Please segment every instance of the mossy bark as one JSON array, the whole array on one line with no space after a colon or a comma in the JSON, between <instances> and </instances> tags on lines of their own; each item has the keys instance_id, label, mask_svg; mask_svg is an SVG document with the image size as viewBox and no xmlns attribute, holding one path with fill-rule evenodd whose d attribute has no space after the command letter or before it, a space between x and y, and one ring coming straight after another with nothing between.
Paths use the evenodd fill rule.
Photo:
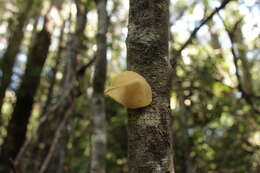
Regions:
<instances>
[{"instance_id":1,"label":"mossy bark","mask_svg":"<svg viewBox=\"0 0 260 173\"><path fill-rule=\"evenodd\" d=\"M168 32L169 20L169 0L145 0L141 1L137 0L130 0L129 22L127 42L127 60L128 70L135 71L144 77L150 85L152 89L153 99L152 104L146 107L138 109L128 109L128 159L129 173L170 173L174 172L173 168L172 149L172 141L170 135L170 110L171 68L169 64L168 53L168 44L169 36Z\"/></svg>"}]
</instances>

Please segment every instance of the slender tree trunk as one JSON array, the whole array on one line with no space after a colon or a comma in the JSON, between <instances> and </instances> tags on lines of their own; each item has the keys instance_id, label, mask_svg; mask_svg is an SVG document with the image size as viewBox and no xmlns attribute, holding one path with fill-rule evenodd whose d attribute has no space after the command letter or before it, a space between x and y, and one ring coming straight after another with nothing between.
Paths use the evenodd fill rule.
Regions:
<instances>
[{"instance_id":1,"label":"slender tree trunk","mask_svg":"<svg viewBox=\"0 0 260 173\"><path fill-rule=\"evenodd\" d=\"M62 51L64 46L63 45L64 32L65 26L64 28L65 23L66 22L64 22L61 28L61 33L59 39L59 45L56 56L56 60L55 64L53 68L52 75L50 82L49 88L48 89L47 98L42 110L40 117L40 119L36 128L33 133L32 137L27 139L22 148L17 156L15 160L15 163L17 170L23 172L22 170L25 170L26 166L30 161L27 159L24 158L30 158L30 154L34 155L35 153L33 152L34 140L35 137L38 133L39 129L44 121L46 121L46 116L45 116L50 105L51 101L53 97L53 92L56 81L56 73L57 73L60 62Z\"/></svg>"},{"instance_id":2,"label":"slender tree trunk","mask_svg":"<svg viewBox=\"0 0 260 173\"><path fill-rule=\"evenodd\" d=\"M171 79L171 70L168 57L168 44L169 38L168 34L169 18L169 0L156 0L158 1L145 0L141 1L137 0L130 0L130 5L128 33L127 41L128 69L136 72L143 76L148 82L152 89L153 99L152 104L146 107L138 109L128 109L128 159L129 173L173 173L172 142L170 135L170 101Z\"/></svg>"},{"instance_id":3,"label":"slender tree trunk","mask_svg":"<svg viewBox=\"0 0 260 173\"><path fill-rule=\"evenodd\" d=\"M241 26L239 24L239 26L235 32L235 38L234 40L237 45L236 45L238 52L238 58L239 58L241 62L242 80L242 85L247 95L248 94L250 96L254 93L253 90L253 85L251 71L251 67L249 62L248 61L246 53L247 53L247 48L245 44L244 43L243 35L241 30Z\"/></svg>"},{"instance_id":4,"label":"slender tree trunk","mask_svg":"<svg viewBox=\"0 0 260 173\"><path fill-rule=\"evenodd\" d=\"M98 13L98 29L96 38L97 42L97 56L95 66L95 70L94 74L93 83L92 109L92 132L93 130L91 145L92 145L91 162L91 173L105 173L105 168L106 168L105 164L106 146L106 116L105 112L104 93L104 89L106 77L107 62L106 55L107 49L106 36L108 25L108 18L106 8L107 0L95 0L96 4Z\"/></svg>"},{"instance_id":5,"label":"slender tree trunk","mask_svg":"<svg viewBox=\"0 0 260 173\"><path fill-rule=\"evenodd\" d=\"M79 66L77 58L80 52L80 49L83 43L84 32L87 21L86 22L87 8L84 4L82 0L75 0L76 8L77 6L77 11L76 30L71 36L67 49L66 57L67 61L66 71L62 90L68 92L68 94L64 100L64 102L58 109L53 118L51 118L54 122L46 121L50 124L46 124L45 128L48 133L52 133L55 129L55 125L59 124L60 131L64 131L65 125L68 123L69 119L73 114L75 105L74 106L75 99L79 96L77 91L78 89L77 70ZM43 163L40 168L40 173L51 172L56 172L61 171L59 167L52 162L58 163L63 165L64 161L62 157L60 157L62 152L64 152L64 148L57 148L60 146L67 140L66 133L61 133L59 137L56 135L59 130L58 128L50 145L48 143L49 139L41 142L48 144L44 146L46 150L47 147L48 154L43 149L42 152L47 154L42 155ZM50 137L43 133L40 135L44 136L44 140L45 139ZM51 123L54 128L47 129ZM61 95L65 93L64 91Z\"/></svg>"},{"instance_id":6,"label":"slender tree trunk","mask_svg":"<svg viewBox=\"0 0 260 173\"><path fill-rule=\"evenodd\" d=\"M33 46L29 53L25 72L20 86L16 93L17 101L13 111L12 116L7 129L8 132L3 144L1 153L0 172L8 172L7 164L6 162L10 159L15 159L15 158L24 142L26 137L27 125L30 117L35 95L40 82L40 75L47 56L51 40L51 35L45 26L37 35Z\"/></svg>"},{"instance_id":7,"label":"slender tree trunk","mask_svg":"<svg viewBox=\"0 0 260 173\"><path fill-rule=\"evenodd\" d=\"M196 168L194 164L190 155L192 146L191 146L189 133L188 132L188 113L184 102L185 100L184 92L182 87L181 84L178 79L179 79L175 70L175 74L174 74L176 81L174 84L177 90L176 91L179 104L179 112L181 129L181 133L183 138L183 142L182 146L183 150L183 159L180 161L182 166L182 173L194 173L196 172Z\"/></svg>"},{"instance_id":8,"label":"slender tree trunk","mask_svg":"<svg viewBox=\"0 0 260 173\"><path fill-rule=\"evenodd\" d=\"M63 25L61 27L61 31L59 39L59 44L56 56L55 58L56 58L54 67L53 67L51 72L52 74L50 81L50 84L48 88L47 98L42 109L41 116L42 117L46 114L47 110L50 105L51 101L52 101L54 88L56 81L56 75L58 71L59 66L62 58L61 57L61 56L63 49L64 32L65 28L65 22L63 22Z\"/></svg>"},{"instance_id":9,"label":"slender tree trunk","mask_svg":"<svg viewBox=\"0 0 260 173\"><path fill-rule=\"evenodd\" d=\"M46 119L40 126L37 139L32 145L32 149L26 156L26 166L23 166L23 162L19 163L23 170L27 170L28 173L32 172L33 173L38 171L45 172L56 172L61 169L51 162L63 164L62 163L59 150L64 148L59 148L60 142L63 143L60 139L66 140L63 133L58 135L54 135L57 131L57 126L61 127L59 131L63 131L66 124L67 124L68 120L72 113L66 114L72 109L74 109L72 103L75 102L77 86L77 81L76 73L77 75L78 63L77 58L81 46L83 41L84 30L86 25L86 20L87 10L84 6L81 0L76 0L77 11L76 28L75 32L70 35L68 43L64 54L66 63L65 68L66 68L60 91L58 95L57 102L55 105L49 107L45 113ZM31 162L32 159L35 162ZM63 116L67 115L67 117Z\"/></svg>"},{"instance_id":10,"label":"slender tree trunk","mask_svg":"<svg viewBox=\"0 0 260 173\"><path fill-rule=\"evenodd\" d=\"M73 96L72 96L67 103L62 112L64 115L56 131L51 144L49 148L49 150L41 165L40 166L39 173L52 172L58 172L56 171L60 170L60 165L64 163L63 160L64 159L60 157L61 152L64 152L64 148L65 146L60 145L64 143L64 141L61 141L61 138L66 137L66 135L64 135L65 130L64 127L66 124L69 118L73 113L74 105L73 106L74 101L75 101ZM51 165L50 161L53 160L52 164ZM56 148L59 146L60 146L60 148ZM65 108L69 108L68 110Z\"/></svg>"},{"instance_id":11,"label":"slender tree trunk","mask_svg":"<svg viewBox=\"0 0 260 173\"><path fill-rule=\"evenodd\" d=\"M26 3L24 8L18 16L15 22L17 24L14 24L15 28L11 30L13 31L10 35L9 39L8 40L8 45L3 57L1 64L2 75L0 79L0 116L1 114L1 107L2 109L3 102L5 95L6 90L8 87L11 81L12 71L13 73L13 67L15 63L16 55L18 54L21 42L22 42L24 35L24 31L23 31L27 21L29 14L31 8L33 4L33 0L25 0Z\"/></svg>"}]
</instances>

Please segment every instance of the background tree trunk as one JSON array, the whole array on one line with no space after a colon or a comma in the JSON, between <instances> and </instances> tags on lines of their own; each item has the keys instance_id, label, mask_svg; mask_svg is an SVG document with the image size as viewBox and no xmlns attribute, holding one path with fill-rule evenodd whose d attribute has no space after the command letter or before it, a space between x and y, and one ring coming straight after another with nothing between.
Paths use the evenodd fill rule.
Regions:
<instances>
[{"instance_id":1,"label":"background tree trunk","mask_svg":"<svg viewBox=\"0 0 260 173\"><path fill-rule=\"evenodd\" d=\"M26 138L27 125L31 114L32 108L34 101L34 97L36 93L38 86L40 82L40 77L45 61L47 57L51 39L51 35L45 26L40 33L38 33L35 40L34 45L30 51L28 57L25 73L20 86L16 93L17 97L17 101L13 111L11 119L8 125L7 132L7 136L3 144L1 154L1 158L0 172L8 172L7 163L5 162L10 159L14 159L18 153Z\"/></svg>"},{"instance_id":2,"label":"background tree trunk","mask_svg":"<svg viewBox=\"0 0 260 173\"><path fill-rule=\"evenodd\" d=\"M51 103L53 96L53 94L56 82L56 75L58 71L62 58L62 54L64 47L64 37L65 23L64 21L61 27L61 31L59 39L59 44L56 56L55 57L55 64L52 68L51 72L51 76L47 93L47 97L41 112L41 117L43 117L46 113Z\"/></svg>"},{"instance_id":3,"label":"background tree trunk","mask_svg":"<svg viewBox=\"0 0 260 173\"><path fill-rule=\"evenodd\" d=\"M2 59L1 65L2 75L0 79L0 116L1 114L1 110L3 103L4 98L5 96L5 92L9 85L11 81L11 77L13 72L13 67L15 63L16 57L19 51L20 46L24 36L24 28L27 22L29 15L30 10L33 4L33 0L27 0L24 8L20 13L17 18L14 25L15 28L12 29L13 32L10 35L10 36L8 40L8 45L6 50L3 56L3 61Z\"/></svg>"},{"instance_id":4,"label":"background tree trunk","mask_svg":"<svg viewBox=\"0 0 260 173\"><path fill-rule=\"evenodd\" d=\"M24 158L30 158L29 154L30 155L36 155L33 151L35 136L37 136L41 126L42 126L43 121L44 123L46 119L46 114L49 107L53 98L53 94L56 82L56 75L58 71L58 68L60 64L62 51L63 51L64 43L63 45L64 39L63 41L64 38L65 20L61 28L61 32L59 38L59 44L57 52L54 58L55 58L55 63L53 68L52 69L52 73L49 86L48 85L47 97L40 114L40 119L37 126L34 130L32 136L25 141L22 148L17 156L15 160L15 164L18 171L23 172L24 168L28 166L26 165L32 163L27 159Z\"/></svg>"},{"instance_id":5,"label":"background tree trunk","mask_svg":"<svg viewBox=\"0 0 260 173\"><path fill-rule=\"evenodd\" d=\"M91 173L105 173L106 139L106 117L105 110L104 93L104 89L106 77L106 70L107 62L106 55L107 49L106 36L108 24L108 18L106 8L107 0L95 0L98 14L98 28L96 38L97 44L97 48L95 68L94 76L93 81L93 90L92 103L93 101L92 110L92 132L93 130L92 139L91 168Z\"/></svg>"},{"instance_id":6,"label":"background tree trunk","mask_svg":"<svg viewBox=\"0 0 260 173\"><path fill-rule=\"evenodd\" d=\"M238 53L238 57L241 62L242 81L242 85L247 95L252 96L254 92L253 87L252 77L251 72L251 66L247 58L247 46L245 45L243 36L242 32L241 27L238 27L235 31L235 35L234 40L236 44L235 46L236 46Z\"/></svg>"},{"instance_id":7,"label":"background tree trunk","mask_svg":"<svg viewBox=\"0 0 260 173\"><path fill-rule=\"evenodd\" d=\"M171 78L171 68L169 64L168 53L168 45L169 35L168 31L169 21L169 2L165 0L152 1L148 0L141 1L135 0L130 0L128 35L127 39L128 69L136 72L143 76L148 82L152 88L153 100L151 105L140 109L128 109L128 159L129 173L170 173L174 172L173 168L172 149L172 143L169 131L170 121L170 100Z\"/></svg>"},{"instance_id":8,"label":"background tree trunk","mask_svg":"<svg viewBox=\"0 0 260 173\"><path fill-rule=\"evenodd\" d=\"M84 32L87 21L86 22L87 9L81 0L76 0L77 12L76 26L75 30L69 37L69 38L64 55L66 63L65 66L65 72L60 91L57 97L57 102L53 106L49 106L45 113L46 119L40 126L37 139L33 143L29 151L26 152L24 160L19 163L19 168L22 170L27 170L28 173L34 173L38 171L45 172L55 172L62 171L60 168L64 161L61 155L64 150L66 146L61 147L57 148L57 146L62 146L65 140L67 140L66 134L64 129L69 120L70 117L74 114L75 98L78 97L77 92L77 87L78 83L77 78L77 70L79 66L77 58L80 52L83 41ZM62 133L58 135L54 135L57 131L57 126L59 126ZM52 164L52 162L59 163L59 167L57 164ZM35 162L31 162L32 159Z\"/></svg>"}]
</instances>

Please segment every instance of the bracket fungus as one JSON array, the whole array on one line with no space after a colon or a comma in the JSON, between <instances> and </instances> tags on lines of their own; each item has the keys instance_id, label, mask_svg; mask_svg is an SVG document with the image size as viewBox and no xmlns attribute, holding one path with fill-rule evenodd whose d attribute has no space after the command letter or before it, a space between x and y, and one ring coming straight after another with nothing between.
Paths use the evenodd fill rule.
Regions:
<instances>
[{"instance_id":1,"label":"bracket fungus","mask_svg":"<svg viewBox=\"0 0 260 173\"><path fill-rule=\"evenodd\" d=\"M143 77L137 73L132 71L126 71L118 75L112 83L112 87L108 88L105 92L105 94L112 98L112 99L128 108L132 108L132 109L144 107L150 105L152 101L152 91L150 86L147 82L144 77Z\"/></svg>"}]
</instances>

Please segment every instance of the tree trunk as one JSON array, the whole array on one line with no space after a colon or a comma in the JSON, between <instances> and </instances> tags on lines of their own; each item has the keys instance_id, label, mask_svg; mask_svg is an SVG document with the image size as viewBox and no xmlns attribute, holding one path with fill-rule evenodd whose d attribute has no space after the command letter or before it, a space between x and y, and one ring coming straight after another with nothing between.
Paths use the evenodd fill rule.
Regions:
<instances>
[{"instance_id":1,"label":"tree trunk","mask_svg":"<svg viewBox=\"0 0 260 173\"><path fill-rule=\"evenodd\" d=\"M54 115L51 116L46 122L44 126L45 130L39 134L44 138L40 139L41 143L39 144L44 144L44 148L40 148L38 149L41 154L41 158L38 159L39 163L43 163L40 168L39 173L52 172L56 172L61 171L60 167L64 162L63 158L60 157L65 148L57 147L67 142L66 133L61 133L58 138L56 134L60 130L55 128L56 124L60 124L59 128L64 132L67 129L64 129L69 120L69 118L73 115L76 99L79 95L78 94L78 85L77 70L80 65L77 58L80 52L80 49L83 43L84 32L87 21L86 22L87 8L84 4L82 0L75 0L75 2L77 9L76 30L71 36L67 46L66 55L66 69L62 87L60 95L60 102L62 103L58 108ZM46 131L48 135L54 132L56 130L55 136L49 140L50 136L46 135ZM53 163L53 162L61 164L58 166ZM49 128L51 123L53 128ZM65 98L61 97L65 94Z\"/></svg>"},{"instance_id":2,"label":"tree trunk","mask_svg":"<svg viewBox=\"0 0 260 173\"><path fill-rule=\"evenodd\" d=\"M19 163L19 167L21 167L21 170L28 170L27 173L33 173L38 171L45 172L57 172L59 169L59 167L54 167L55 164L49 164L55 161L55 163L62 163L59 150L63 150L64 149L56 146L60 146L60 143L64 143L60 139L66 140L67 138L62 135L57 138L54 135L57 130L57 125L62 124L59 131L63 130L69 119L70 115L69 114L67 118L63 117L75 106L71 103L75 102L76 95L77 91L77 82L76 71L78 68L78 63L77 58L81 46L83 41L83 37L84 31L86 24L86 20L87 10L84 6L81 0L76 0L77 11L76 28L75 32L69 35L69 40L66 47L65 54L64 52L66 62L65 67L66 68L60 91L58 95L57 102L55 105L49 107L45 113L46 119L40 126L37 139L32 145L31 149L25 155L25 157L21 163ZM63 124L62 121L66 121ZM34 159L34 162L30 161Z\"/></svg>"},{"instance_id":3,"label":"tree trunk","mask_svg":"<svg viewBox=\"0 0 260 173\"><path fill-rule=\"evenodd\" d=\"M183 89L181 83L179 83L179 78L176 73L176 70L174 75L176 80L175 84L176 90L179 106L179 111L181 130L181 135L183 139L182 145L183 151L183 156L181 160L179 161L181 165L181 169L182 173L196 173L196 168L194 164L190 155L192 147L190 140L190 137L188 131L188 112L184 102L185 100L184 90Z\"/></svg>"},{"instance_id":4,"label":"tree trunk","mask_svg":"<svg viewBox=\"0 0 260 173\"><path fill-rule=\"evenodd\" d=\"M3 57L1 64L2 75L0 79L0 116L1 114L1 110L3 103L3 102L5 95L6 90L8 87L11 81L12 71L13 73L13 67L15 63L16 55L18 54L21 42L22 42L24 36L24 32L23 30L26 24L29 14L31 8L33 4L33 0L27 0L24 8L18 16L16 21L15 22L15 28L11 30L13 31L8 40L8 45Z\"/></svg>"},{"instance_id":5,"label":"tree trunk","mask_svg":"<svg viewBox=\"0 0 260 173\"><path fill-rule=\"evenodd\" d=\"M6 162L10 159L15 159L15 158L24 142L26 137L27 125L30 117L35 95L40 81L40 77L48 52L51 40L51 35L48 30L44 27L41 32L38 33L35 40L34 45L28 54L28 58L25 72L20 86L16 93L17 101L13 111L11 119L8 125L7 132L8 130L7 136L4 141L2 148L0 161L1 159L0 172L8 172L7 164Z\"/></svg>"},{"instance_id":6,"label":"tree trunk","mask_svg":"<svg viewBox=\"0 0 260 173\"><path fill-rule=\"evenodd\" d=\"M97 48L95 68L94 76L93 81L92 112L92 131L93 131L91 143L92 147L91 160L91 173L105 173L105 166L106 144L106 116L105 112L104 93L104 89L106 77L107 62L106 55L107 49L106 36L108 25L108 18L106 8L107 0L95 0L96 4L98 13L98 29L96 37L97 43Z\"/></svg>"},{"instance_id":7,"label":"tree trunk","mask_svg":"<svg viewBox=\"0 0 260 173\"><path fill-rule=\"evenodd\" d=\"M53 97L53 93L56 82L56 73L58 72L58 68L60 63L62 51L64 46L63 45L64 32L65 28L64 26L65 24L65 20L61 28L61 33L59 37L59 44L56 56L55 57L55 64L52 71L52 75L50 80L50 84L48 88L47 97L40 115L40 119L36 128L33 133L32 137L27 139L22 148L17 156L15 160L15 163L17 170L23 172L22 170L26 170L23 168L26 168L28 163L32 162L24 158L30 158L29 154L30 155L34 155L35 153L33 152L34 140L35 136L38 134L39 128L40 127L41 127L43 122L46 120L46 116L45 116L50 105Z\"/></svg>"},{"instance_id":8,"label":"tree trunk","mask_svg":"<svg viewBox=\"0 0 260 173\"><path fill-rule=\"evenodd\" d=\"M152 104L146 107L138 109L128 109L128 159L129 173L173 173L172 142L170 135L170 101L171 79L171 70L168 57L168 44L169 38L168 34L169 18L169 2L166 0L159 0L155 1L145 0L141 1L137 0L130 0L129 21L127 43L127 56L128 69L136 72L143 76L148 82L152 89L153 99Z\"/></svg>"},{"instance_id":9,"label":"tree trunk","mask_svg":"<svg viewBox=\"0 0 260 173\"><path fill-rule=\"evenodd\" d=\"M75 98L72 94L71 96L73 97L68 98L68 100L64 106L62 111L61 111L64 115L56 131L51 144L49 147L48 152L42 163L41 162L39 172L38 170L34 170L40 173L51 172L56 172L60 171L60 166L61 168L64 163L64 158L61 157L61 155L65 155L63 153L65 150L66 145L63 144L68 142L67 141L66 135L67 137L66 131L64 128L67 123L68 119L73 115L74 107L74 105L73 105L75 101L74 98ZM50 163L51 159L53 161ZM59 148L56 147L60 146L59 147ZM63 141L62 139L63 137ZM65 142L64 140L65 138Z\"/></svg>"},{"instance_id":10,"label":"tree trunk","mask_svg":"<svg viewBox=\"0 0 260 173\"><path fill-rule=\"evenodd\" d=\"M63 40L64 42L64 35L65 25L65 21L64 21L61 27L61 32L59 38L59 44L56 56L55 57L55 64L53 68L52 69L51 74L52 74L49 84L50 82L47 93L47 98L42 109L41 116L42 118L46 113L47 111L49 106L50 106L53 96L54 89L56 82L56 75L58 71L59 66L61 62L62 57L61 57L63 49L64 49Z\"/></svg>"},{"instance_id":11,"label":"tree trunk","mask_svg":"<svg viewBox=\"0 0 260 173\"><path fill-rule=\"evenodd\" d=\"M241 25L239 25L240 27L239 26L235 32L235 35L234 40L237 45L236 45L238 53L238 57L241 62L242 80L242 85L247 95L248 94L250 96L254 93L253 90L253 85L251 71L251 67L249 62L248 61L246 53L247 53L247 47L244 43L243 34L242 35Z\"/></svg>"}]
</instances>

